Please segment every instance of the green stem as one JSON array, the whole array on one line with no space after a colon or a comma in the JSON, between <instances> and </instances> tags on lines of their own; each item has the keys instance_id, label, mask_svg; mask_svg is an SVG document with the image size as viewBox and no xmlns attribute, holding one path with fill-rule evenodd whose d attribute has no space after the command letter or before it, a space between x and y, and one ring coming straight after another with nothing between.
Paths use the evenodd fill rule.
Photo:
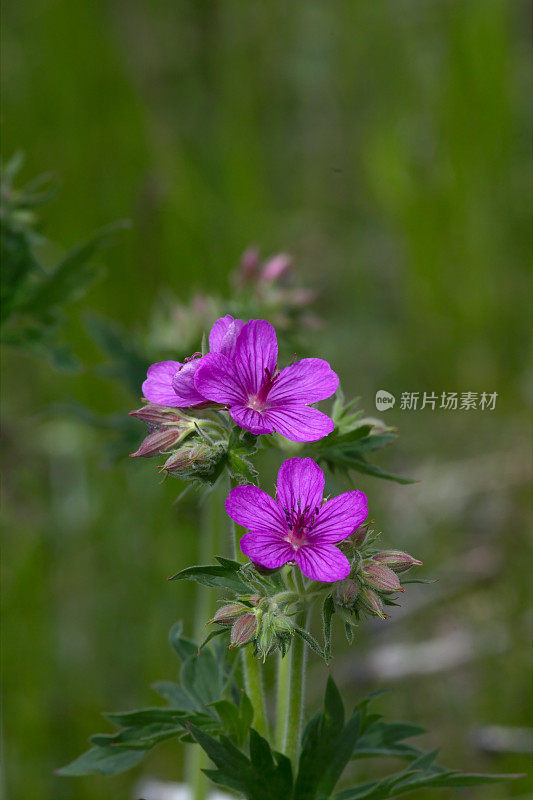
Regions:
<instances>
[{"instance_id":1,"label":"green stem","mask_svg":"<svg viewBox=\"0 0 533 800\"><path fill-rule=\"evenodd\" d=\"M269 733L268 726L268 721L266 715L263 683L262 668L258 659L254 654L251 646L247 646L242 651L243 668L244 674L245 690L251 702L254 709L254 717L253 726L261 736L268 737Z\"/></svg>"},{"instance_id":2,"label":"green stem","mask_svg":"<svg viewBox=\"0 0 533 800\"><path fill-rule=\"evenodd\" d=\"M283 657L280 651L278 656L277 689L276 722L275 744L276 750L283 752L285 745L285 737L286 717L288 706L289 694L291 657L290 652Z\"/></svg>"},{"instance_id":3,"label":"green stem","mask_svg":"<svg viewBox=\"0 0 533 800\"><path fill-rule=\"evenodd\" d=\"M280 662L280 672L278 680L278 701L277 742L283 752L295 763L299 753L301 733L304 709L306 674L307 648L301 636L294 635L291 646L290 657L290 666ZM305 595L305 590L302 577L299 571L296 567L292 575L301 597ZM311 613L309 608L307 614L303 610L296 619L296 625L308 629ZM289 662L288 658L282 660Z\"/></svg>"},{"instance_id":4,"label":"green stem","mask_svg":"<svg viewBox=\"0 0 533 800\"><path fill-rule=\"evenodd\" d=\"M224 500L227 495L227 481L221 480L205 498L200 507L200 527L198 563L211 563L215 554L219 552L223 539L223 532L226 526L226 520L224 512ZM207 757L199 746L193 746L187 751L191 753L187 763L186 773L187 782L191 788L191 793L192 800L204 800L207 796L209 781L201 770L207 767L209 762ZM215 593L202 586L198 586L195 599L194 626L194 640L198 642L202 641L206 632L205 624L214 614L216 607L216 600Z\"/></svg>"},{"instance_id":5,"label":"green stem","mask_svg":"<svg viewBox=\"0 0 533 800\"><path fill-rule=\"evenodd\" d=\"M254 709L254 716L253 727L264 737L268 737L268 721L265 708L265 703L262 670L259 660L254 654L251 646L249 645L242 648L242 663L244 679L244 687ZM246 558L242 552L239 544L240 538L237 526L232 522L233 532L232 540L233 544L233 558L242 563L246 563ZM232 489L234 485L232 481Z\"/></svg>"}]
</instances>

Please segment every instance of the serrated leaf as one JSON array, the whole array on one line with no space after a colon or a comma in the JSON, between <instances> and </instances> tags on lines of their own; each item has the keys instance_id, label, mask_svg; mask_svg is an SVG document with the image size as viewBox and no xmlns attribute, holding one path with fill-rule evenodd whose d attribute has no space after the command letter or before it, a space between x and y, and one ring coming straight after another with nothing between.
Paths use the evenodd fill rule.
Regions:
<instances>
[{"instance_id":1,"label":"serrated leaf","mask_svg":"<svg viewBox=\"0 0 533 800\"><path fill-rule=\"evenodd\" d=\"M90 739L91 743L103 747L112 746L113 750L117 749L140 750L146 751L161 742L177 736L181 734L183 729L181 725L154 723L153 725L149 725L138 727L127 728L114 735L102 734L93 735Z\"/></svg>"},{"instance_id":2,"label":"serrated leaf","mask_svg":"<svg viewBox=\"0 0 533 800\"><path fill-rule=\"evenodd\" d=\"M191 714L185 710L154 707L122 712L103 712L102 714L107 720L120 727L145 726L151 724L172 724L187 718Z\"/></svg>"},{"instance_id":3,"label":"serrated leaf","mask_svg":"<svg viewBox=\"0 0 533 800\"><path fill-rule=\"evenodd\" d=\"M172 576L167 580L192 580L209 587L222 587L230 589L239 594L245 594L249 593L249 586L240 578L239 573L242 565L236 562L220 558L218 565L202 565L185 568Z\"/></svg>"},{"instance_id":4,"label":"serrated leaf","mask_svg":"<svg viewBox=\"0 0 533 800\"><path fill-rule=\"evenodd\" d=\"M237 748L225 737L220 737L220 741L191 724L191 733L216 766L217 770L204 770L209 778L217 784L241 793L249 800L279 800L291 797L292 787L292 773L290 761L284 755L271 751L268 742L259 735L254 729L250 729L250 750L253 755L249 758Z\"/></svg>"},{"instance_id":5,"label":"serrated leaf","mask_svg":"<svg viewBox=\"0 0 533 800\"><path fill-rule=\"evenodd\" d=\"M118 774L131 768L140 762L146 753L139 751L119 751L110 747L93 747L84 753L64 767L56 770L56 775L67 776L80 776L95 773L109 776Z\"/></svg>"},{"instance_id":6,"label":"serrated leaf","mask_svg":"<svg viewBox=\"0 0 533 800\"><path fill-rule=\"evenodd\" d=\"M351 756L358 736L361 718L360 712L356 712L344 726L344 709L341 697L333 679L329 676L327 684L324 703L324 711L315 715L308 724L304 732L294 793L294 800L312 800L324 796L329 797Z\"/></svg>"},{"instance_id":7,"label":"serrated leaf","mask_svg":"<svg viewBox=\"0 0 533 800\"><path fill-rule=\"evenodd\" d=\"M231 450L227 454L228 461L228 465L232 478L240 485L258 485L258 472L251 462L244 456Z\"/></svg>"},{"instance_id":8,"label":"serrated leaf","mask_svg":"<svg viewBox=\"0 0 533 800\"><path fill-rule=\"evenodd\" d=\"M325 660L324 652L314 637L306 631L298 626L294 625L293 630L295 634L302 638L309 648L313 650L317 655Z\"/></svg>"}]
</instances>

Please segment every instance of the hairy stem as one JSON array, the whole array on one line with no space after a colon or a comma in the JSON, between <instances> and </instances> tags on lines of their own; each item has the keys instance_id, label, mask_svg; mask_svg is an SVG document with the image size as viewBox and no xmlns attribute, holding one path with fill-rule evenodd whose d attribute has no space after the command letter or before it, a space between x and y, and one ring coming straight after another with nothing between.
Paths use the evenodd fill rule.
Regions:
<instances>
[{"instance_id":1,"label":"hairy stem","mask_svg":"<svg viewBox=\"0 0 533 800\"><path fill-rule=\"evenodd\" d=\"M281 670L278 674L278 703L277 740L283 753L295 762L299 753L305 698L306 668L307 654L306 646L302 638L294 634L291 646L290 655L290 664L284 665L283 661L289 662L289 656L279 663ZM302 611L296 619L296 624L307 630L310 622L310 609L306 612ZM293 574L295 584L301 596L305 593L303 580L299 570L295 568Z\"/></svg>"},{"instance_id":2,"label":"hairy stem","mask_svg":"<svg viewBox=\"0 0 533 800\"><path fill-rule=\"evenodd\" d=\"M275 744L276 750L283 752L285 745L285 730L287 722L287 713L289 697L291 654L289 653L282 657L281 651L278 655L277 686L276 721Z\"/></svg>"},{"instance_id":3,"label":"hairy stem","mask_svg":"<svg viewBox=\"0 0 533 800\"><path fill-rule=\"evenodd\" d=\"M200 509L200 529L198 559L198 563L211 563L215 554L219 551L224 539L223 534L226 527L226 520L224 510L224 500L227 495L227 481L221 480L215 486L212 491L204 497ZM200 746L195 746L186 750L190 754L187 764L186 772L187 782L191 788L191 800L204 800L207 796L209 781L202 771L210 762ZM214 614L216 606L216 601L214 593L206 590L203 586L198 585L195 599L194 622L194 641L201 642L205 635L205 624Z\"/></svg>"},{"instance_id":4,"label":"hairy stem","mask_svg":"<svg viewBox=\"0 0 533 800\"><path fill-rule=\"evenodd\" d=\"M254 709L254 717L253 726L263 737L268 737L268 721L265 708L265 703L263 683L262 668L260 662L254 654L251 646L247 646L242 649L242 663L244 678L245 690L251 702ZM240 549L239 542L240 538L237 526L232 521L232 528L233 556L235 560L245 563L246 558Z\"/></svg>"}]
</instances>

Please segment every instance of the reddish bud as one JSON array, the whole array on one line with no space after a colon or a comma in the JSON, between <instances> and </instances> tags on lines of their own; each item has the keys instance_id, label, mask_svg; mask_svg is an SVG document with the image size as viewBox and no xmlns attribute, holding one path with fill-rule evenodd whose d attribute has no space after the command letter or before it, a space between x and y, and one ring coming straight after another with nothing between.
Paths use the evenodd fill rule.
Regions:
<instances>
[{"instance_id":1,"label":"reddish bud","mask_svg":"<svg viewBox=\"0 0 533 800\"><path fill-rule=\"evenodd\" d=\"M235 618L243 614L247 609L242 603L231 603L220 607L216 612L211 620L209 620L209 623L216 623L224 625L231 625L235 620Z\"/></svg>"},{"instance_id":2,"label":"reddish bud","mask_svg":"<svg viewBox=\"0 0 533 800\"><path fill-rule=\"evenodd\" d=\"M363 569L363 575L366 582L379 591L386 592L404 591L395 572L383 565L375 562L365 562Z\"/></svg>"},{"instance_id":3,"label":"reddish bud","mask_svg":"<svg viewBox=\"0 0 533 800\"><path fill-rule=\"evenodd\" d=\"M146 437L136 452L131 454L131 457L151 457L156 456L169 449L180 441L185 434L183 429L179 427L163 427Z\"/></svg>"},{"instance_id":4,"label":"reddish bud","mask_svg":"<svg viewBox=\"0 0 533 800\"><path fill-rule=\"evenodd\" d=\"M178 409L169 407L162 406L155 404L149 403L136 410L130 411L129 415L141 420L152 426L179 424L181 422L189 422L190 419L181 413Z\"/></svg>"},{"instance_id":5,"label":"reddish bud","mask_svg":"<svg viewBox=\"0 0 533 800\"><path fill-rule=\"evenodd\" d=\"M412 557L412 556L405 552L397 550L390 550L388 551L383 551L372 555L372 560L386 566L390 569L397 573L403 572L414 566L422 566L422 562Z\"/></svg>"},{"instance_id":6,"label":"reddish bud","mask_svg":"<svg viewBox=\"0 0 533 800\"><path fill-rule=\"evenodd\" d=\"M336 586L336 595L338 602L342 605L347 606L351 605L354 599L357 595L359 591L359 584L351 578L346 578L338 583Z\"/></svg>"},{"instance_id":7,"label":"reddish bud","mask_svg":"<svg viewBox=\"0 0 533 800\"><path fill-rule=\"evenodd\" d=\"M231 631L230 642L230 647L239 646L243 645L250 641L256 635L258 626L257 619L254 613L247 613L237 619L234 623Z\"/></svg>"},{"instance_id":8,"label":"reddish bud","mask_svg":"<svg viewBox=\"0 0 533 800\"><path fill-rule=\"evenodd\" d=\"M364 543L367 537L368 533L368 527L365 525L361 525L351 534L350 539L354 546L357 548L361 547Z\"/></svg>"},{"instance_id":9,"label":"reddish bud","mask_svg":"<svg viewBox=\"0 0 533 800\"><path fill-rule=\"evenodd\" d=\"M377 594L367 587L362 587L359 594L358 600L366 610L379 617L384 620L388 618L388 615L384 613L382 601Z\"/></svg>"}]
</instances>

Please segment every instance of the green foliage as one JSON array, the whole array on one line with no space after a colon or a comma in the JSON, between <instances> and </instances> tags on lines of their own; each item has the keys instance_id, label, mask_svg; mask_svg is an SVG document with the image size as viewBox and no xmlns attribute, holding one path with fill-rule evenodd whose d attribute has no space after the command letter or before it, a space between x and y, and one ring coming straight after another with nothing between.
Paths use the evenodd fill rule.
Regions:
<instances>
[{"instance_id":1,"label":"green foliage","mask_svg":"<svg viewBox=\"0 0 533 800\"><path fill-rule=\"evenodd\" d=\"M294 780L290 761L272 748L253 728L249 731L248 754L235 744L236 738L222 735L217 739L203 728L190 725L193 737L209 756L217 768L204 771L216 784L240 793L249 800L278 800L282 797L288 800L363 800L382 800L426 788L457 788L501 782L519 776L464 774L438 766L436 762L438 750L426 753L404 744L404 740L424 733L423 728L407 723L385 723L378 714L369 714L368 707L374 696L367 698L357 705L347 722L342 699L333 679L329 676L324 699L324 709L313 716L303 733L301 751ZM398 758L410 761L407 767L380 780L367 782L333 794L346 766L353 758L377 757ZM231 731L236 711L232 710L230 719L226 717Z\"/></svg>"},{"instance_id":2,"label":"green foliage","mask_svg":"<svg viewBox=\"0 0 533 800\"><path fill-rule=\"evenodd\" d=\"M33 209L51 198L48 176L44 176L20 189L15 188L13 182L22 162L21 156L16 156L2 169L0 217L0 254L2 263L0 335L2 343L29 351L52 360L57 367L69 369L77 365L70 348L59 340L57 328L64 315L65 307L82 297L101 272L92 260L98 251L109 242L112 234L125 226L124 221L103 227L89 240L69 251L51 267L46 267L39 255L43 242L36 231L37 219Z\"/></svg>"},{"instance_id":3,"label":"green foliage","mask_svg":"<svg viewBox=\"0 0 533 800\"><path fill-rule=\"evenodd\" d=\"M216 557L220 565L202 565L185 568L169 578L169 580L192 580L209 587L223 587L231 590L239 594L245 594L250 591L250 585L243 580L242 573L242 564L232 560L220 557Z\"/></svg>"},{"instance_id":4,"label":"green foliage","mask_svg":"<svg viewBox=\"0 0 533 800\"><path fill-rule=\"evenodd\" d=\"M93 747L56 773L60 775L80 775L98 773L109 775L123 772L136 764L146 752L162 741L173 738L186 742L193 741L189 732L191 724L205 732L226 733L239 745L243 743L253 719L253 708L244 692L239 692L239 700L237 704L224 695L229 695L233 687L226 670L225 649L204 648L200 651L197 645L183 635L181 623L176 623L170 631L169 641L181 661L180 684L165 681L154 684L153 688L169 702L168 707L153 707L124 712L108 712L103 716L119 729L117 733L93 735L90 740Z\"/></svg>"},{"instance_id":5,"label":"green foliage","mask_svg":"<svg viewBox=\"0 0 533 800\"><path fill-rule=\"evenodd\" d=\"M218 741L201 729L191 726L191 730L196 740L208 755L216 766L217 770L204 770L210 779L215 783L240 793L250 800L277 800L290 797L292 789L292 772L291 763L287 757L271 749L269 743L251 727L249 737L249 758L226 737L222 735Z\"/></svg>"},{"instance_id":6,"label":"green foliage","mask_svg":"<svg viewBox=\"0 0 533 800\"><path fill-rule=\"evenodd\" d=\"M350 471L356 471L402 484L414 483L412 479L401 477L385 471L367 460L367 454L384 448L398 438L394 428L387 427L375 420L368 422L361 418L363 411L352 412L359 399L345 403L343 392L339 390L335 399L332 414L336 428L326 437L308 447L308 453L319 462L328 467L332 472L339 471L349 476Z\"/></svg>"}]
</instances>

